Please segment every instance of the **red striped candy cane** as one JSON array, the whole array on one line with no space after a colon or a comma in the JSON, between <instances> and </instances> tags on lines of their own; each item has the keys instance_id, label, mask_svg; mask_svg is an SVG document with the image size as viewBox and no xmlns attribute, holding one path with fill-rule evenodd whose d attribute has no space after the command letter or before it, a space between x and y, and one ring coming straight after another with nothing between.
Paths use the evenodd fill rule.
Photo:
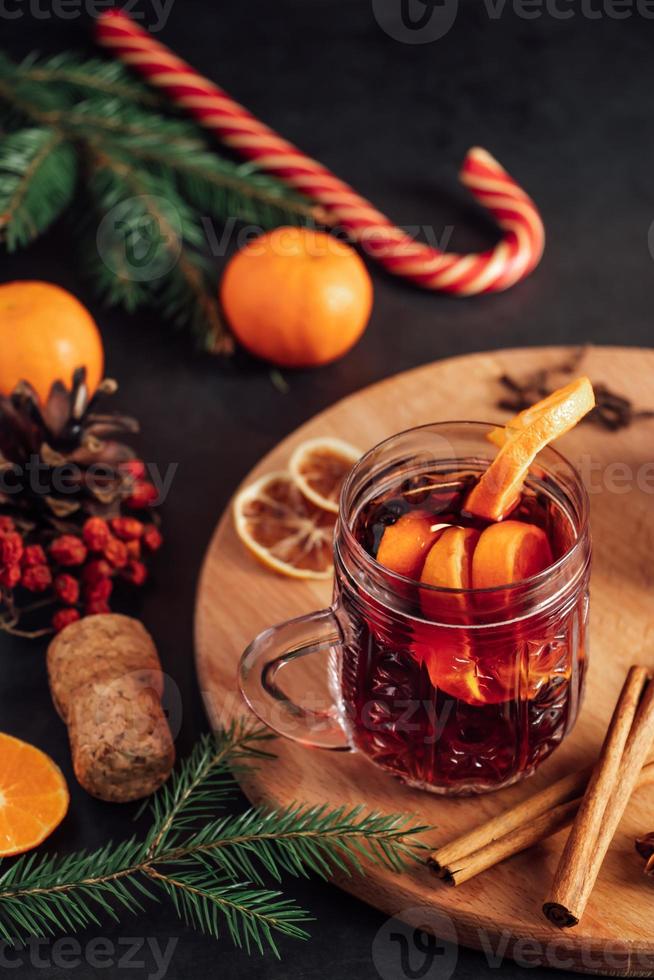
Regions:
<instances>
[{"instance_id":1,"label":"red striped candy cane","mask_svg":"<svg viewBox=\"0 0 654 980\"><path fill-rule=\"evenodd\" d=\"M184 109L228 146L248 160L322 206L333 224L341 227L362 249L390 272L425 288L463 295L502 291L526 277L540 261L544 245L544 228L538 211L532 200L488 152L474 147L466 155L459 178L502 229L503 236L496 246L484 252L467 254L449 253L417 241L393 223L343 181L256 119L252 114L149 35L118 9L101 14L95 23L98 42L168 95L174 104Z\"/></svg>"}]
</instances>

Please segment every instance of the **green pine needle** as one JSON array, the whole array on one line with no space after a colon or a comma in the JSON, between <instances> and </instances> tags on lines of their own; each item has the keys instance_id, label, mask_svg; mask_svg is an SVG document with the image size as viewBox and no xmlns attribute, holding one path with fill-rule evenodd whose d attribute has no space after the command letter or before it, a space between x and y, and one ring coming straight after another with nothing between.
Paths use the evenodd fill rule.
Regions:
<instances>
[{"instance_id":1,"label":"green pine needle","mask_svg":"<svg viewBox=\"0 0 654 980\"><path fill-rule=\"evenodd\" d=\"M159 307L168 319L180 326L189 326L210 349L216 349L226 342L226 333L219 310L215 277L200 250L204 243L204 235L195 212L178 193L173 181L160 175L132 169L127 158L115 147L104 146L89 152L89 176L87 187L93 206L91 229L98 231L94 248L86 237L84 248L85 267L101 295L132 310L145 303Z\"/></svg>"},{"instance_id":2,"label":"green pine needle","mask_svg":"<svg viewBox=\"0 0 654 980\"><path fill-rule=\"evenodd\" d=\"M118 97L128 102L133 102L153 106L161 106L161 100L158 94L137 81L118 61L107 61L96 58L83 60L66 52L56 55L39 59L33 53L17 66L21 76L31 82L41 85L64 87L70 90L71 99L87 98L95 94L105 94L111 97Z\"/></svg>"},{"instance_id":3,"label":"green pine needle","mask_svg":"<svg viewBox=\"0 0 654 980\"><path fill-rule=\"evenodd\" d=\"M366 866L375 864L398 872L424 848L416 837L427 828L413 825L407 817L364 812L362 808L293 805L282 810L251 809L240 815L217 818L214 814L238 788L233 773L271 757L266 748L270 733L247 724L233 724L226 732L202 738L190 756L151 801L152 826L143 841L132 839L116 845L111 843L93 852L79 852L64 857L32 855L21 857L0 873L0 939L12 944L65 931L71 933L101 922L103 915L119 921L122 915L140 913L144 902L168 897L184 922L216 938L227 934L237 947L264 952L267 947L279 956L276 935L305 940L309 913L264 883L266 875L279 882L284 874L329 877L335 872L365 874Z\"/></svg>"},{"instance_id":4,"label":"green pine needle","mask_svg":"<svg viewBox=\"0 0 654 980\"><path fill-rule=\"evenodd\" d=\"M73 149L57 130L42 127L23 129L5 136L0 142L0 237L10 252L29 243L41 233L62 213L72 200L76 178L76 161Z\"/></svg>"}]
</instances>

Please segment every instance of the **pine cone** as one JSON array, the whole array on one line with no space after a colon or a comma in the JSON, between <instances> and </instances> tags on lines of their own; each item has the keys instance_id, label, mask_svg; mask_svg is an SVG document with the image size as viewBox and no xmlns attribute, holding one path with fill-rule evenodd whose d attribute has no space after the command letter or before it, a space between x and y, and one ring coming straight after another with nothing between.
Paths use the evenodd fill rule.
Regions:
<instances>
[{"instance_id":1,"label":"pine cone","mask_svg":"<svg viewBox=\"0 0 654 980\"><path fill-rule=\"evenodd\" d=\"M8 507L19 520L38 523L49 522L56 530L64 530L72 522L78 528L88 516L114 517L120 515L120 502L129 496L135 484L135 478L129 467L122 465L135 458L134 450L114 438L121 434L138 432L138 423L132 418L115 414L102 414L97 411L98 402L118 389L116 382L108 378L101 382L93 396L89 398L85 368L75 371L70 392L60 381L53 384L46 403L42 406L34 389L26 382L19 383L9 397L0 395L0 505Z\"/></svg>"}]
</instances>

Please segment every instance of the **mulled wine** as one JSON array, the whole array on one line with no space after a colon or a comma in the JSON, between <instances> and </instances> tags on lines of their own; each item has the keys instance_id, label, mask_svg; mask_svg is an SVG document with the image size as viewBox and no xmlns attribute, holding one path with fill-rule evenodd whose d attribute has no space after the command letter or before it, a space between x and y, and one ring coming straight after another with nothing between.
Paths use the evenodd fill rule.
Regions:
<instances>
[{"instance_id":1,"label":"mulled wine","mask_svg":"<svg viewBox=\"0 0 654 980\"><path fill-rule=\"evenodd\" d=\"M519 582L500 590L437 590L403 577L395 584L402 594L404 610L413 606L414 612L401 614L380 598L338 581L337 602L344 634L340 690L343 719L354 745L380 766L415 786L450 792L488 789L506 785L533 771L563 739L576 718L584 679L587 608L587 590L577 590L563 602L543 606L535 597L515 609L515 593L529 587ZM454 471L437 467L405 476L371 496L357 511L350 527L356 540L371 558L377 557L385 531L407 515L428 515L436 534L448 527L471 528L480 533L491 524L466 512L465 501L480 472L473 466ZM510 519L542 530L548 539L552 566L570 552L578 538L574 523L551 480L529 480Z\"/></svg>"}]
</instances>

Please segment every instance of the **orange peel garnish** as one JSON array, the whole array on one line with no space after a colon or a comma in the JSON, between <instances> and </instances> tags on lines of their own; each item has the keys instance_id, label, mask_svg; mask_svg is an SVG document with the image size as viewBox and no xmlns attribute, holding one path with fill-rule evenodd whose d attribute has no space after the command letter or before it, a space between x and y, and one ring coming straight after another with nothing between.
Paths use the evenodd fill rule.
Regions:
<instances>
[{"instance_id":1,"label":"orange peel garnish","mask_svg":"<svg viewBox=\"0 0 654 980\"><path fill-rule=\"evenodd\" d=\"M468 496L465 507L468 512L484 519L498 521L507 515L518 501L531 465L539 452L550 443L572 429L596 404L592 385L587 377L581 377L553 393L545 399L519 414L503 429L494 429L488 437L501 447L497 455Z\"/></svg>"}]
</instances>

